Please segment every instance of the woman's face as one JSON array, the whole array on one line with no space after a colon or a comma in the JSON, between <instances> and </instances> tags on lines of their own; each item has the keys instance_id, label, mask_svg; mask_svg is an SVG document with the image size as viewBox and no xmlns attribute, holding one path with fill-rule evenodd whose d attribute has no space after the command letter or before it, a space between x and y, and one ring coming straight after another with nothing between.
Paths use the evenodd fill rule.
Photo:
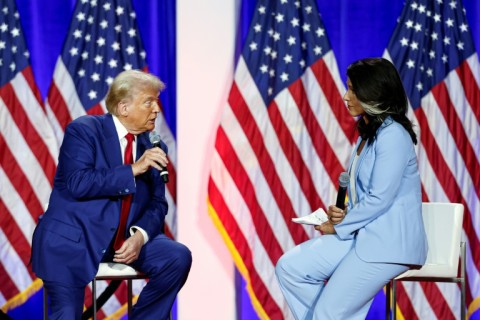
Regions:
<instances>
[{"instance_id":1,"label":"woman's face","mask_svg":"<svg viewBox=\"0 0 480 320\"><path fill-rule=\"evenodd\" d=\"M356 96L356 95L352 89L352 85L350 79L347 79L347 86L348 88L346 92L343 97L343 99L346 103L350 114L355 117L357 116L361 116L365 115L365 112Z\"/></svg>"}]
</instances>

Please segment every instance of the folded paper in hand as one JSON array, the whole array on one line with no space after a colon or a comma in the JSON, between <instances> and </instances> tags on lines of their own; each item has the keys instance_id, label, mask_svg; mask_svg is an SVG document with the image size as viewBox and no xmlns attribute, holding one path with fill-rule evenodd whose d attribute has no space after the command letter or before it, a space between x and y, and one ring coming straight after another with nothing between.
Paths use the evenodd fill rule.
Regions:
<instances>
[{"instance_id":1,"label":"folded paper in hand","mask_svg":"<svg viewBox=\"0 0 480 320\"><path fill-rule=\"evenodd\" d=\"M292 221L298 223L303 224L316 225L320 225L328 221L328 217L324 210L320 208L308 215L303 217L293 218L292 217Z\"/></svg>"}]
</instances>

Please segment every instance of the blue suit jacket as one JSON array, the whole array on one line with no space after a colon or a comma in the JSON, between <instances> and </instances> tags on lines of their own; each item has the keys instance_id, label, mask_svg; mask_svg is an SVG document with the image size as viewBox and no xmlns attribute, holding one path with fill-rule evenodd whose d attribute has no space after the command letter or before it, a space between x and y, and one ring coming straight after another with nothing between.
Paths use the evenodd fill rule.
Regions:
<instances>
[{"instance_id":1,"label":"blue suit jacket","mask_svg":"<svg viewBox=\"0 0 480 320\"><path fill-rule=\"evenodd\" d=\"M127 224L126 237L130 226L135 225L145 230L151 239L163 231L164 219L168 208L165 196L165 186L156 169L150 169L145 173L134 178L130 165L123 165L120 145L112 116L109 114L100 116L86 116L78 118L67 126L59 157L59 162L52 192L47 210L40 220L34 233L32 244L32 259L33 269L37 276L45 280L54 281L74 286L82 286L88 284L97 272L98 266L115 233L119 223L122 196L126 194L134 194ZM152 147L146 132L137 136L137 158L141 157L145 150ZM162 149L166 150L166 146L162 143Z\"/></svg>"},{"instance_id":2,"label":"blue suit jacket","mask_svg":"<svg viewBox=\"0 0 480 320\"><path fill-rule=\"evenodd\" d=\"M427 245L421 210L421 186L416 156L413 143L408 133L399 123L387 118L377 132L377 136L371 145L366 144L359 158L356 171L350 173L355 176L357 200L355 206L350 198L348 202L348 212L343 221L334 227L340 239L351 239L356 236L356 251L359 257L365 261L423 265L426 259ZM361 140L360 137L351 159L350 166L359 146Z\"/></svg>"}]
</instances>

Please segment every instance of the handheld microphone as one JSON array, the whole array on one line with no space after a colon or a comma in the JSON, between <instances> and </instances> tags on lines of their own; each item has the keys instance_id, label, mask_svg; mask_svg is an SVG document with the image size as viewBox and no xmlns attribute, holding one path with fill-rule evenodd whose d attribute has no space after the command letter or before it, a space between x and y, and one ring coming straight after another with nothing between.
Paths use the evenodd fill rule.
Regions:
<instances>
[{"instance_id":1,"label":"handheld microphone","mask_svg":"<svg viewBox=\"0 0 480 320\"><path fill-rule=\"evenodd\" d=\"M154 131L153 130L150 134L150 142L152 143L153 147L157 147L161 148L161 139L159 135ZM162 166L161 165L162 169L160 171L160 176L161 176L164 183L168 183L169 181L168 171L167 171L166 167Z\"/></svg>"},{"instance_id":2,"label":"handheld microphone","mask_svg":"<svg viewBox=\"0 0 480 320\"><path fill-rule=\"evenodd\" d=\"M341 210L345 209L345 201L347 188L350 178L348 173L346 172L342 172L339 177L339 188L336 201L336 207L340 208Z\"/></svg>"}]
</instances>

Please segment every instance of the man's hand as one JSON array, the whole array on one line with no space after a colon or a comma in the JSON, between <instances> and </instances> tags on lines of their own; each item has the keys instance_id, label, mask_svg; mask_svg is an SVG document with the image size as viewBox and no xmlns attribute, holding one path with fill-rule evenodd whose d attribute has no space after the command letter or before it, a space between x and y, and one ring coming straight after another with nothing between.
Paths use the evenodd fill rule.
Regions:
<instances>
[{"instance_id":1,"label":"man's hand","mask_svg":"<svg viewBox=\"0 0 480 320\"><path fill-rule=\"evenodd\" d=\"M327 215L329 218L329 222L330 222L334 225L340 223L344 218L346 213L345 210L343 210L339 208L334 205L330 205L328 208Z\"/></svg>"},{"instance_id":2,"label":"man's hand","mask_svg":"<svg viewBox=\"0 0 480 320\"><path fill-rule=\"evenodd\" d=\"M336 234L336 232L334 228L334 225L329 221L327 221L320 225L317 225L313 228L315 228L315 230L323 232L321 233L323 234Z\"/></svg>"},{"instance_id":3,"label":"man's hand","mask_svg":"<svg viewBox=\"0 0 480 320\"><path fill-rule=\"evenodd\" d=\"M129 264L137 260L139 256L140 251L144 243L144 239L142 233L137 231L123 243L123 245L115 252L114 256L113 261L119 263Z\"/></svg>"},{"instance_id":4,"label":"man's hand","mask_svg":"<svg viewBox=\"0 0 480 320\"><path fill-rule=\"evenodd\" d=\"M153 167L160 171L162 167L166 167L168 163L167 155L160 147L154 147L156 148L147 149L143 154L136 162L132 164L132 169L134 176L140 175L145 172L151 167Z\"/></svg>"}]
</instances>

